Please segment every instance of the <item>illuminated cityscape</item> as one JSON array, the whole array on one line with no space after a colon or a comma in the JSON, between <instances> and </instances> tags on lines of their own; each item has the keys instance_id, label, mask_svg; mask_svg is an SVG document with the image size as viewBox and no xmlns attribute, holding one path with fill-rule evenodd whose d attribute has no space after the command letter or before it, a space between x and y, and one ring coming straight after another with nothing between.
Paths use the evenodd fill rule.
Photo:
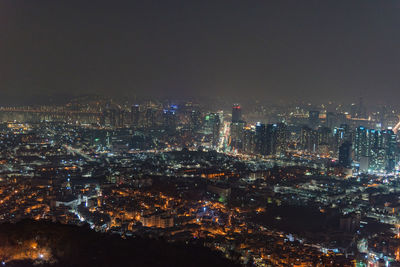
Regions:
<instances>
[{"instance_id":1,"label":"illuminated cityscape","mask_svg":"<svg viewBox=\"0 0 400 267\"><path fill-rule=\"evenodd\" d=\"M351 112L355 105L343 106L332 103L312 106L308 103L287 106L227 105L226 109L189 101L178 101L171 105L168 101L154 100L126 104L98 98L91 100L85 98L59 106L34 106L1 108L0 221L5 222L16 222L27 219L77 225L89 224L94 231L118 234L124 238L153 238L161 235L170 242L192 242L221 252L223 256L239 264L293 266L379 266L383 263L393 267L400 258L399 220L400 164L400 152L396 135L390 125L396 125L395 116L399 111L394 109L383 115L368 109L363 117ZM36 241L27 240L26 250L7 248L12 254L0 253L4 262L27 259L52 261L54 257L51 247L40 247Z\"/></svg>"},{"instance_id":2,"label":"illuminated cityscape","mask_svg":"<svg viewBox=\"0 0 400 267\"><path fill-rule=\"evenodd\" d=\"M400 265L400 42L400 4L398 0L325 0L290 0L146 1L0 0L0 266L66 266L200 267L204 266L287 267L395 267Z\"/></svg>"}]
</instances>

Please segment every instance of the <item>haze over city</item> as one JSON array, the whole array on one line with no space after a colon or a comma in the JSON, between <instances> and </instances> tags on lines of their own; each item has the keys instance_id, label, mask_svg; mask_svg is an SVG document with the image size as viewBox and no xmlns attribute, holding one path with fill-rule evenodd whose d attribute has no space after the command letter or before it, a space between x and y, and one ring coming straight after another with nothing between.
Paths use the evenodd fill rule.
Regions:
<instances>
[{"instance_id":1,"label":"haze over city","mask_svg":"<svg viewBox=\"0 0 400 267\"><path fill-rule=\"evenodd\" d=\"M255 98L269 102L299 99L317 102L332 100L350 103L362 96L367 103L395 103L400 96L398 71L400 59L398 30L400 26L399 6L398 1L239 1L116 1L53 1L3 0L0 4L0 74L0 101L3 105L12 100L15 104L19 101L31 102L48 94L60 99L66 95L95 94L110 96L161 96L166 97L229 96L239 98Z\"/></svg>"}]
</instances>

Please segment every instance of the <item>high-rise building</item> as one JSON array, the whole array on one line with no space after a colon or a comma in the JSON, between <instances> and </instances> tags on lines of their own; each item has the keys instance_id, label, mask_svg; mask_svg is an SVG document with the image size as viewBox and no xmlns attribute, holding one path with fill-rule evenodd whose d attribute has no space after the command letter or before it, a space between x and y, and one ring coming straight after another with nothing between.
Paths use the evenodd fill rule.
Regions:
<instances>
[{"instance_id":1,"label":"high-rise building","mask_svg":"<svg viewBox=\"0 0 400 267\"><path fill-rule=\"evenodd\" d=\"M177 107L175 106L171 106L170 108L166 109L163 110L163 122L164 128L168 134L174 134L176 130L177 124L177 116L176 118Z\"/></svg>"},{"instance_id":2,"label":"high-rise building","mask_svg":"<svg viewBox=\"0 0 400 267\"><path fill-rule=\"evenodd\" d=\"M345 141L349 141L352 142L353 138L353 133L350 129L349 125L347 124L341 124L340 127L341 128L344 130L344 139Z\"/></svg>"},{"instance_id":3,"label":"high-rise building","mask_svg":"<svg viewBox=\"0 0 400 267\"><path fill-rule=\"evenodd\" d=\"M383 140L384 144L383 145L385 150L386 164L386 171L391 172L395 170L395 168L397 160L397 152L396 154L397 146L397 140L396 135L391 128L387 130L383 131Z\"/></svg>"},{"instance_id":4,"label":"high-rise building","mask_svg":"<svg viewBox=\"0 0 400 267\"><path fill-rule=\"evenodd\" d=\"M241 106L238 104L234 104L232 110L232 123L237 123L242 121L242 113Z\"/></svg>"},{"instance_id":5,"label":"high-rise building","mask_svg":"<svg viewBox=\"0 0 400 267\"><path fill-rule=\"evenodd\" d=\"M275 140L276 126L275 128L273 124L270 124L266 125L259 122L256 124L255 141L255 153L262 155L270 155L274 153L275 153L274 142L275 144L274 138Z\"/></svg>"},{"instance_id":6,"label":"high-rise building","mask_svg":"<svg viewBox=\"0 0 400 267\"><path fill-rule=\"evenodd\" d=\"M266 125L261 123L256 123L255 144L255 152L262 155L281 155L285 154L287 147L287 128L286 124L282 123L274 124L270 124Z\"/></svg>"},{"instance_id":7,"label":"high-rise building","mask_svg":"<svg viewBox=\"0 0 400 267\"><path fill-rule=\"evenodd\" d=\"M396 136L392 130L386 130L382 131L373 129L367 129L361 126L356 129L355 135L355 139L354 150L355 159L360 162L360 167L361 171L366 171L385 172L383 171L391 172L395 169L396 159L396 153L397 143ZM361 169L361 164L363 166Z\"/></svg>"},{"instance_id":8,"label":"high-rise building","mask_svg":"<svg viewBox=\"0 0 400 267\"><path fill-rule=\"evenodd\" d=\"M243 152L250 154L251 153L255 153L256 143L256 135L255 131L251 128L250 127L246 127L244 128L243 149L242 147Z\"/></svg>"},{"instance_id":9,"label":"high-rise building","mask_svg":"<svg viewBox=\"0 0 400 267\"><path fill-rule=\"evenodd\" d=\"M336 113L332 112L327 112L326 115L326 127L327 127L331 129L332 129L337 126L338 122L338 119Z\"/></svg>"},{"instance_id":10,"label":"high-rise building","mask_svg":"<svg viewBox=\"0 0 400 267\"><path fill-rule=\"evenodd\" d=\"M278 124L270 124L266 125L261 123L257 123L256 126L255 141L256 145L255 148L255 152L262 155L272 155L276 154L277 150L278 140L277 142L278 132ZM285 150L283 149L284 145L280 142L281 146L280 147L280 151L281 151ZM281 133L280 138L282 138L283 137Z\"/></svg>"},{"instance_id":11,"label":"high-rise building","mask_svg":"<svg viewBox=\"0 0 400 267\"><path fill-rule=\"evenodd\" d=\"M368 170L371 171L384 172L386 168L386 152L384 148L382 147L374 147L376 148L372 148L370 154L369 159L369 163Z\"/></svg>"},{"instance_id":12,"label":"high-rise building","mask_svg":"<svg viewBox=\"0 0 400 267\"><path fill-rule=\"evenodd\" d=\"M312 153L316 153L318 149L318 143L319 145L318 136L318 132L315 130L307 126L303 126L301 130L300 139L300 148L307 151Z\"/></svg>"},{"instance_id":13,"label":"high-rise building","mask_svg":"<svg viewBox=\"0 0 400 267\"><path fill-rule=\"evenodd\" d=\"M358 126L355 132L354 143L354 154L355 160L360 161L361 157L366 157L368 156L369 144L368 140L369 132L369 130L362 126Z\"/></svg>"},{"instance_id":14,"label":"high-rise building","mask_svg":"<svg viewBox=\"0 0 400 267\"><path fill-rule=\"evenodd\" d=\"M268 124L266 130L266 155L275 155L277 152L277 131L278 125L276 124Z\"/></svg>"},{"instance_id":15,"label":"high-rise building","mask_svg":"<svg viewBox=\"0 0 400 267\"><path fill-rule=\"evenodd\" d=\"M287 125L284 123L278 123L276 126L276 154L279 155L284 155L287 149Z\"/></svg>"},{"instance_id":16,"label":"high-rise building","mask_svg":"<svg viewBox=\"0 0 400 267\"><path fill-rule=\"evenodd\" d=\"M327 127L319 127L317 131L318 137L318 153L321 154L329 155L332 150L332 146L333 136L332 138L331 128Z\"/></svg>"},{"instance_id":17,"label":"high-rise building","mask_svg":"<svg viewBox=\"0 0 400 267\"><path fill-rule=\"evenodd\" d=\"M243 147L244 137L244 130L245 124L242 120L242 122L237 122L231 123L230 132L231 142L230 140L230 145L233 149L241 151Z\"/></svg>"},{"instance_id":18,"label":"high-rise building","mask_svg":"<svg viewBox=\"0 0 400 267\"><path fill-rule=\"evenodd\" d=\"M309 111L309 127L313 129L316 129L318 126L320 122L319 117L320 112L318 111Z\"/></svg>"},{"instance_id":19,"label":"high-rise building","mask_svg":"<svg viewBox=\"0 0 400 267\"><path fill-rule=\"evenodd\" d=\"M103 112L102 114L101 121L102 125L106 126L117 127L122 127L121 118L122 115L120 109L115 108L111 108L107 107Z\"/></svg>"},{"instance_id":20,"label":"high-rise building","mask_svg":"<svg viewBox=\"0 0 400 267\"><path fill-rule=\"evenodd\" d=\"M117 108L116 119L116 125L119 129L120 128L124 127L128 117L127 115L127 111L119 108L118 110Z\"/></svg>"},{"instance_id":21,"label":"high-rise building","mask_svg":"<svg viewBox=\"0 0 400 267\"><path fill-rule=\"evenodd\" d=\"M259 122L256 125L256 142L255 140L256 145L255 149L255 153L263 155L267 155L266 149L267 143L267 136L266 125Z\"/></svg>"},{"instance_id":22,"label":"high-rise building","mask_svg":"<svg viewBox=\"0 0 400 267\"><path fill-rule=\"evenodd\" d=\"M190 117L189 128L191 132L195 132L199 130L201 126L202 121L201 116L201 112L197 110L192 110L190 113Z\"/></svg>"},{"instance_id":23,"label":"high-rise building","mask_svg":"<svg viewBox=\"0 0 400 267\"><path fill-rule=\"evenodd\" d=\"M318 144L321 145L330 145L332 140L331 129L327 127L319 127L317 131L318 133Z\"/></svg>"},{"instance_id":24,"label":"high-rise building","mask_svg":"<svg viewBox=\"0 0 400 267\"><path fill-rule=\"evenodd\" d=\"M338 155L340 146L346 141L345 135L345 129L341 127L335 127L333 131L333 136L332 149L335 155Z\"/></svg>"},{"instance_id":25,"label":"high-rise building","mask_svg":"<svg viewBox=\"0 0 400 267\"><path fill-rule=\"evenodd\" d=\"M349 141L345 141L339 148L339 165L342 167L347 168L351 168L352 160L352 145Z\"/></svg>"},{"instance_id":26,"label":"high-rise building","mask_svg":"<svg viewBox=\"0 0 400 267\"><path fill-rule=\"evenodd\" d=\"M154 127L156 123L155 122L155 110L151 107L147 107L147 108L145 112L144 124L146 128L152 128Z\"/></svg>"},{"instance_id":27,"label":"high-rise building","mask_svg":"<svg viewBox=\"0 0 400 267\"><path fill-rule=\"evenodd\" d=\"M110 116L109 114L110 118L110 124L112 127L116 127L117 125L117 110L115 109L110 109L109 112Z\"/></svg>"},{"instance_id":28,"label":"high-rise building","mask_svg":"<svg viewBox=\"0 0 400 267\"><path fill-rule=\"evenodd\" d=\"M137 127L139 126L140 116L140 109L139 105L136 104L131 107L131 123L132 127Z\"/></svg>"},{"instance_id":29,"label":"high-rise building","mask_svg":"<svg viewBox=\"0 0 400 267\"><path fill-rule=\"evenodd\" d=\"M204 132L207 134L211 135L211 139L213 147L215 147L218 145L220 133L221 125L220 117L219 114L215 113L210 113L206 115L204 121Z\"/></svg>"}]
</instances>

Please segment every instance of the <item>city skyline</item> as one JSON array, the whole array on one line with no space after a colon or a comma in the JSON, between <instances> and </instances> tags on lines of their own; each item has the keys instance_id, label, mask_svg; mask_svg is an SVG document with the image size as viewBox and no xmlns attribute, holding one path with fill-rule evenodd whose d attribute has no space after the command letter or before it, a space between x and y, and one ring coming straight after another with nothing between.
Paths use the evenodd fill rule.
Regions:
<instances>
[{"instance_id":1,"label":"city skyline","mask_svg":"<svg viewBox=\"0 0 400 267\"><path fill-rule=\"evenodd\" d=\"M217 0L188 1L176 0L84 0L0 0L0 266L125 266L166 267L237 266L400 267L400 90L400 2L396 0Z\"/></svg>"}]
</instances>

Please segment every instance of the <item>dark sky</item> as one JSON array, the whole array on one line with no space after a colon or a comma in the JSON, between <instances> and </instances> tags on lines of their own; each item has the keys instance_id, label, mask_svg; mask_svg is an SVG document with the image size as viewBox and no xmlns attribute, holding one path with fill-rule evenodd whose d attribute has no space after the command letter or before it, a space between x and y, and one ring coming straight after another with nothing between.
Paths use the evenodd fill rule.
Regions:
<instances>
[{"instance_id":1,"label":"dark sky","mask_svg":"<svg viewBox=\"0 0 400 267\"><path fill-rule=\"evenodd\" d=\"M157 95L216 96L253 97L270 100L303 98L317 101L330 99L349 102L355 100L361 93L368 102L397 102L400 96L400 8L399 1L379 0L343 1L269 0L189 0L183 1L169 0L115 1L67 0L0 0L0 96L3 102L13 96L29 97L33 95L50 94L79 94L92 93L118 95Z\"/></svg>"}]
</instances>

